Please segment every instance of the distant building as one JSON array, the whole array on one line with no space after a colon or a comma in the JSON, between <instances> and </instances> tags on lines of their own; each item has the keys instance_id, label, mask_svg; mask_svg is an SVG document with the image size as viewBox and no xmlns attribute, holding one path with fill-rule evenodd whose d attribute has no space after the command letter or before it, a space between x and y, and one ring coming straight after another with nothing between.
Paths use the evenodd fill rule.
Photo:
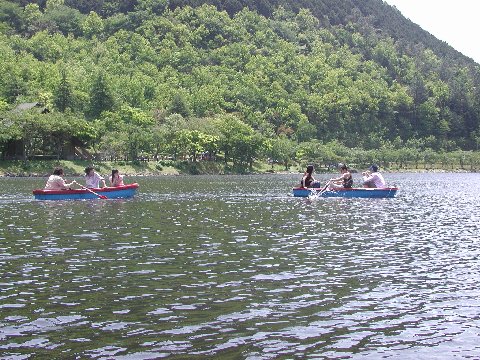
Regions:
<instances>
[{"instance_id":1,"label":"distant building","mask_svg":"<svg viewBox=\"0 0 480 360\"><path fill-rule=\"evenodd\" d=\"M61 159L73 160L76 159L92 159L92 155L84 148L84 144L76 137L71 137L62 149ZM23 140L8 140L2 150L0 147L2 158L6 160L25 160L25 149ZM38 110L39 113L46 114L50 112L48 108L37 102L32 102L30 103L24 103L20 104L13 109L12 112L17 113L34 109ZM35 154L27 156L31 159L57 159L58 154L41 153L43 154Z\"/></svg>"}]
</instances>

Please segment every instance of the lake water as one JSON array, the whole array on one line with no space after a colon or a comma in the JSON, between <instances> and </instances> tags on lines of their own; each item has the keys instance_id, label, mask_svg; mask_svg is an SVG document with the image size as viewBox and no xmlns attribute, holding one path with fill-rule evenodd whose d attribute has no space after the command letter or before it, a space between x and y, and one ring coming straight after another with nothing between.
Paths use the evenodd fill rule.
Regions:
<instances>
[{"instance_id":1,"label":"lake water","mask_svg":"<svg viewBox=\"0 0 480 360\"><path fill-rule=\"evenodd\" d=\"M0 179L0 359L247 359L480 359L480 174L385 174L388 184L401 187L395 199L305 199L291 197L290 192L300 175L214 176L188 176L127 179L140 183L140 191L134 200L34 201L30 190L43 186L45 179Z\"/></svg>"}]
</instances>

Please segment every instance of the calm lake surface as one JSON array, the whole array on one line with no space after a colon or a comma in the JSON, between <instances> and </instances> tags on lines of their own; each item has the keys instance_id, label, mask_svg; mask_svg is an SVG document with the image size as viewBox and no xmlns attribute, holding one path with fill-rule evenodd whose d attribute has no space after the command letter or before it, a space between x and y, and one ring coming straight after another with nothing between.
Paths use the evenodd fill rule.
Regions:
<instances>
[{"instance_id":1,"label":"calm lake surface","mask_svg":"<svg viewBox=\"0 0 480 360\"><path fill-rule=\"evenodd\" d=\"M126 179L140 184L140 193L132 200L34 201L30 190L43 187L45 179L0 179L0 359L453 359L480 359L480 174L384 174L388 184L401 187L395 199L303 199L290 196L291 187L299 181L299 175L141 177ZM318 175L324 182L328 176Z\"/></svg>"}]
</instances>

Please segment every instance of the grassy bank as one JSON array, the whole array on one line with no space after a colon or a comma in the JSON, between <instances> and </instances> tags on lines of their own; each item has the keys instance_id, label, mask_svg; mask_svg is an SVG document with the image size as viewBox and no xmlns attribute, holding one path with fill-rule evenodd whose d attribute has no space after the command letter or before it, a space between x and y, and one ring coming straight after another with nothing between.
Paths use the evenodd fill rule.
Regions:
<instances>
[{"instance_id":1,"label":"grassy bank","mask_svg":"<svg viewBox=\"0 0 480 360\"><path fill-rule=\"evenodd\" d=\"M49 176L57 165L63 167L66 176L80 176L84 174L84 167L93 166L100 173L104 175L110 174L112 169L117 169L123 174L129 176L150 176L191 174L195 175L206 174L249 174L280 173L289 172L298 173L303 172L303 168L300 164L292 165L287 172L283 166L274 163L273 167L265 162L255 162L253 169L236 168L231 164L206 161L194 163L181 161L175 162L171 161L159 162L139 162L135 163L127 162L95 162L79 160L71 161L63 160L59 161L51 160L35 160L25 163L21 161L0 161L0 176ZM415 164L411 163L400 167L392 164L389 168L382 168L382 172L478 172L476 168L469 166L437 164ZM315 173L336 173L336 168L324 168L316 167ZM369 166L360 169L352 168L352 172L361 172Z\"/></svg>"},{"instance_id":2,"label":"grassy bank","mask_svg":"<svg viewBox=\"0 0 480 360\"><path fill-rule=\"evenodd\" d=\"M34 160L26 163L22 161L0 161L0 176L46 176L50 175L55 167L59 166L63 168L66 176L80 176L84 174L85 167L92 166L102 175L106 175L110 174L112 169L117 169L123 174L130 176L150 176L169 175L192 174L228 174L253 173L281 172L285 168L276 164L272 169L271 165L260 163L256 164L251 172L243 169L237 169L230 165L225 165L224 163L208 162L189 163L185 162L139 162L135 163L127 162L95 162L79 160L72 161L64 160L57 161L53 160ZM296 171L298 167L292 167L292 171Z\"/></svg>"},{"instance_id":3,"label":"grassy bank","mask_svg":"<svg viewBox=\"0 0 480 360\"><path fill-rule=\"evenodd\" d=\"M122 174L131 175L174 175L179 173L174 167L158 167L156 162L141 162L136 164L121 162L95 162L78 160L72 161L62 160L58 161L52 160L43 160L41 161L30 161L26 163L22 161L0 161L0 176L46 176L52 173L53 169L58 166L63 168L66 176L79 176L84 174L85 167L90 166L94 166L99 173L106 175L110 173L112 169L118 169Z\"/></svg>"}]
</instances>

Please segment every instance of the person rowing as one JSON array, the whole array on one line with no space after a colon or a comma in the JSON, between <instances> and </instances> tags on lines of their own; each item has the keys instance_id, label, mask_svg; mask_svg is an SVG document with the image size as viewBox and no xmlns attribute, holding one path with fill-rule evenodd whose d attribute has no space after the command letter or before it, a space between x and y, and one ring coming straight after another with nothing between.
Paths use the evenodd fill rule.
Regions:
<instances>
[{"instance_id":1,"label":"person rowing","mask_svg":"<svg viewBox=\"0 0 480 360\"><path fill-rule=\"evenodd\" d=\"M63 177L64 173L63 168L57 166L54 170L52 175L50 175L47 181L44 189L47 190L63 190L68 189L73 185L78 183L74 180L68 184Z\"/></svg>"},{"instance_id":2,"label":"person rowing","mask_svg":"<svg viewBox=\"0 0 480 360\"><path fill-rule=\"evenodd\" d=\"M339 164L339 169L341 174L340 177L330 179L329 184L329 188L335 189L336 188L352 188L353 184L353 178L349 170L347 165L343 164Z\"/></svg>"}]
</instances>

